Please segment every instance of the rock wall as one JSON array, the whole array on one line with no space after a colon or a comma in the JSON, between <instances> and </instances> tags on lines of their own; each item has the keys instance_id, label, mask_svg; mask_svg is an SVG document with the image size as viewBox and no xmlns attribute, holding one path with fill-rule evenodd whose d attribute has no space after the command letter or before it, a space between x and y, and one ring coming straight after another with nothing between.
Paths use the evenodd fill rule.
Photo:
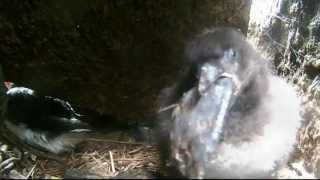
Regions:
<instances>
[{"instance_id":1,"label":"rock wall","mask_svg":"<svg viewBox=\"0 0 320 180\"><path fill-rule=\"evenodd\" d=\"M83 108L87 108L113 114L122 118L141 119L147 117L154 112L156 108L154 103L160 89L171 84L173 78L181 68L181 60L185 43L193 36L205 28L220 25L229 25L239 28L246 33L249 16L250 1L199 0L160 0L156 1L140 0L110 0L106 1L98 0L87 1L83 0L51 0L47 1L31 0L0 0L0 57L6 79L37 90L43 93L63 98Z\"/></svg>"},{"instance_id":2,"label":"rock wall","mask_svg":"<svg viewBox=\"0 0 320 180\"><path fill-rule=\"evenodd\" d=\"M302 99L303 107L301 111L305 121L299 135L299 143L297 149L297 158L303 159L304 165L308 171L314 173L316 177L320 178L320 124L319 126L320 113L319 109L320 105L319 101L320 83L319 49L320 41L320 1L314 0L305 1L301 0L274 0L262 2L258 0L253 0L251 8L248 36L252 43L261 50L264 56L275 65L275 70L279 75L284 77L296 86Z\"/></svg>"}]
</instances>

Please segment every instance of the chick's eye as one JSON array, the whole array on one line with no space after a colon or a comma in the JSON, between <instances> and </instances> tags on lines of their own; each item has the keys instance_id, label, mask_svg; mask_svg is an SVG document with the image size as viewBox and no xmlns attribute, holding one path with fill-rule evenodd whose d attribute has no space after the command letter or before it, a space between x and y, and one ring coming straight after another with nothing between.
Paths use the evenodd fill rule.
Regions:
<instances>
[{"instance_id":1,"label":"chick's eye","mask_svg":"<svg viewBox=\"0 0 320 180\"><path fill-rule=\"evenodd\" d=\"M224 55L225 59L233 61L237 60L241 57L239 57L239 52L232 49L230 49L226 51L225 50Z\"/></svg>"}]
</instances>

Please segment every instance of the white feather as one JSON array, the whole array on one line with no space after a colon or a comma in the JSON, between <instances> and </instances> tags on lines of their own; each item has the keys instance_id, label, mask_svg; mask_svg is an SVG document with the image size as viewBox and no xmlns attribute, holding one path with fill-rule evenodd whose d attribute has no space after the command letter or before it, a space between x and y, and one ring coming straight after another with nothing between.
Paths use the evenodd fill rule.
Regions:
<instances>
[{"instance_id":1,"label":"white feather","mask_svg":"<svg viewBox=\"0 0 320 180\"><path fill-rule=\"evenodd\" d=\"M249 178L270 177L270 173L276 168L277 163L286 162L296 143L296 136L302 120L299 113L300 107L300 102L294 90L280 78L276 77L271 77L269 80L272 85L266 95L266 98L260 111L266 111L271 116L263 120L265 124L262 134L257 136L251 141L240 144L222 143L219 149L218 157L213 160L208 172L210 172L209 177L230 178L228 177L243 178ZM260 118L266 118L263 116L257 116ZM248 116L247 118L254 118L252 115L252 117Z\"/></svg>"},{"instance_id":2,"label":"white feather","mask_svg":"<svg viewBox=\"0 0 320 180\"><path fill-rule=\"evenodd\" d=\"M29 143L42 147L51 152L58 154L64 151L69 148L71 148L76 144L70 143L66 143L66 136L59 136L55 138L48 140L48 139L45 134L32 131L22 124L18 126L17 126L12 123L8 121L4 121L5 124L8 129L14 133L22 140ZM80 138L79 141L81 140ZM77 141L72 141L75 142Z\"/></svg>"},{"instance_id":3,"label":"white feather","mask_svg":"<svg viewBox=\"0 0 320 180\"><path fill-rule=\"evenodd\" d=\"M12 88L7 91L7 95L19 94L23 93L24 94L33 95L34 93L34 91L28 88L22 87L16 87Z\"/></svg>"}]
</instances>

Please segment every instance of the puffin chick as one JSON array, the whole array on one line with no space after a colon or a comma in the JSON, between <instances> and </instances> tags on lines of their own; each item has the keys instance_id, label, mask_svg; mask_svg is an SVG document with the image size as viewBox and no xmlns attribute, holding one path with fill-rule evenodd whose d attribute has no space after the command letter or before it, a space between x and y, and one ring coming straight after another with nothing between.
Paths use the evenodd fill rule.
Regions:
<instances>
[{"instance_id":1,"label":"puffin chick","mask_svg":"<svg viewBox=\"0 0 320 180\"><path fill-rule=\"evenodd\" d=\"M191 178L271 178L279 167L286 164L294 148L296 141L296 135L300 126L302 119L299 113L300 102L293 88L274 74L268 64L253 48L245 39L243 34L233 28L223 27L208 30L197 36L186 48L187 68L177 80L177 83L163 91L160 97L160 106L163 110L159 112L159 126L158 130L159 146L163 161L162 165L168 169L171 176L177 176Z\"/></svg>"}]
</instances>

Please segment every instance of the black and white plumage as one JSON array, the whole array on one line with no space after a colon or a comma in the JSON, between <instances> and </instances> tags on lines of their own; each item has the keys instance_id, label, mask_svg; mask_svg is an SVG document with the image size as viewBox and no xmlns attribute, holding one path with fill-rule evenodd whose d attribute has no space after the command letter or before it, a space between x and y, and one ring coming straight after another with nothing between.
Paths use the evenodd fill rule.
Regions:
<instances>
[{"instance_id":1,"label":"black and white plumage","mask_svg":"<svg viewBox=\"0 0 320 180\"><path fill-rule=\"evenodd\" d=\"M240 32L230 28L216 28L205 32L196 37L189 45L186 50L186 58L188 62L187 69L172 87L165 89L160 97L162 110L159 115L159 127L158 131L159 143L164 166L168 167L172 176L179 176L191 178L271 178L278 167L283 165L287 162L296 142L296 135L301 123L301 118L299 114L300 103L294 90L283 80L272 74L268 65L255 51ZM170 106L175 108L165 109Z\"/></svg>"},{"instance_id":2,"label":"black and white plumage","mask_svg":"<svg viewBox=\"0 0 320 180\"><path fill-rule=\"evenodd\" d=\"M87 135L91 130L87 124L81 121L81 115L76 113L68 102L60 99L48 96L43 96L31 89L23 87L14 87L7 90L2 105L2 115L1 119L3 126L24 143L32 147L41 151L56 154L56 155L70 150L75 147L75 145L83 141Z\"/></svg>"}]
</instances>

